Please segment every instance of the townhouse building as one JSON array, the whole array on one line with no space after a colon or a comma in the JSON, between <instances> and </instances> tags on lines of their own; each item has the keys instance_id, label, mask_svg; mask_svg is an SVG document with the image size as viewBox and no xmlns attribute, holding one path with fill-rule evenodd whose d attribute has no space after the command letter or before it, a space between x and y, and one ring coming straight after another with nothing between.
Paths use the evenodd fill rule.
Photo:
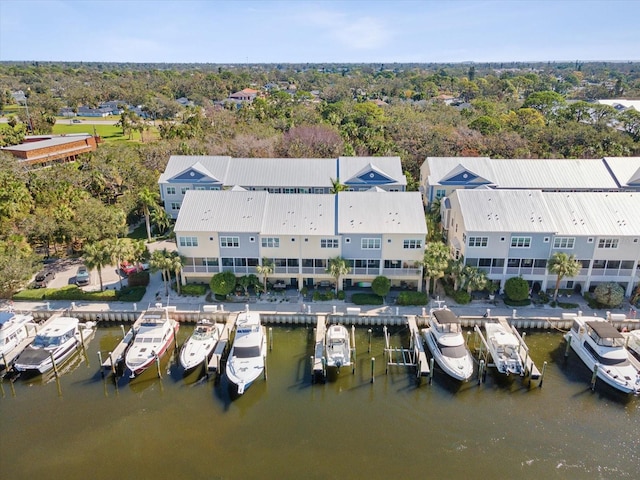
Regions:
<instances>
[{"instance_id":1,"label":"townhouse building","mask_svg":"<svg viewBox=\"0 0 640 480\"><path fill-rule=\"evenodd\" d=\"M166 212L173 218L177 218L186 192L192 190L225 190L238 186L246 190L288 194L328 194L332 192L334 181L338 181L351 191L365 191L375 187L388 191L405 191L407 183L399 157L349 157L327 158L234 158L227 156L171 156L165 170L158 180L161 197Z\"/></svg>"},{"instance_id":2,"label":"townhouse building","mask_svg":"<svg viewBox=\"0 0 640 480\"><path fill-rule=\"evenodd\" d=\"M545 192L538 190L524 190L458 189L441 202L442 222L446 239L454 258L463 259L464 263L484 270L490 279L500 283L501 289L508 278L522 276L533 288L545 290L555 286L556 276L547 271L548 260L556 252L574 254L583 267L576 277L562 279L561 288L591 291L600 283L615 282L624 287L626 295L630 295L640 280L640 192Z\"/></svg>"},{"instance_id":3,"label":"townhouse building","mask_svg":"<svg viewBox=\"0 0 640 480\"><path fill-rule=\"evenodd\" d=\"M231 271L238 276L256 273L264 258L270 259L274 267L270 280L295 288L333 283L335 279L326 272L330 258L341 256L348 261L352 271L343 277L340 287L367 286L379 275L387 276L394 285L421 290L422 269L421 264L427 230L420 192L402 192L390 193L383 190L364 192L319 193L314 195L301 193L275 194L265 190L245 190L238 187L231 190L205 191L187 190L174 228L179 253L184 256L183 282L208 282L215 273Z\"/></svg>"}]
</instances>

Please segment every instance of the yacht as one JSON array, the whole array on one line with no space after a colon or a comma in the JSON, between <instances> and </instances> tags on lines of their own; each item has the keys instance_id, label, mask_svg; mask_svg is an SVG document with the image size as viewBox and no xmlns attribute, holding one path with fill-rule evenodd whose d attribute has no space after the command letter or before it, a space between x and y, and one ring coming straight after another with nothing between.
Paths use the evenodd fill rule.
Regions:
<instances>
[{"instance_id":1,"label":"yacht","mask_svg":"<svg viewBox=\"0 0 640 480\"><path fill-rule=\"evenodd\" d=\"M264 371L267 352L265 329L260 322L260 316L258 312L243 312L237 317L235 336L226 364L226 374L231 386L235 386L238 395L242 395L250 386Z\"/></svg>"},{"instance_id":2,"label":"yacht","mask_svg":"<svg viewBox=\"0 0 640 480\"><path fill-rule=\"evenodd\" d=\"M32 343L19 355L14 364L15 370L22 372L45 373L53 368L53 362L58 366L74 354L83 340L88 338L94 331L93 324L80 324L78 319L73 317L59 317L47 322L36 335Z\"/></svg>"},{"instance_id":3,"label":"yacht","mask_svg":"<svg viewBox=\"0 0 640 480\"><path fill-rule=\"evenodd\" d=\"M134 378L142 373L158 359L160 359L169 349L175 338L176 333L179 328L179 323L175 320L170 318L166 308L164 310L152 311L145 313L139 326L134 333L133 343L128 349L125 356L125 364L130 373L130 377Z\"/></svg>"},{"instance_id":4,"label":"yacht","mask_svg":"<svg viewBox=\"0 0 640 480\"><path fill-rule=\"evenodd\" d=\"M460 322L454 313L445 307L432 310L429 327L422 330L423 337L436 362L447 374L459 381L468 381L473 374L473 359L466 345Z\"/></svg>"},{"instance_id":5,"label":"yacht","mask_svg":"<svg viewBox=\"0 0 640 480\"><path fill-rule=\"evenodd\" d=\"M626 342L628 350L640 361L640 330L635 330L625 334L627 338Z\"/></svg>"},{"instance_id":6,"label":"yacht","mask_svg":"<svg viewBox=\"0 0 640 480\"><path fill-rule=\"evenodd\" d=\"M631 361L631 354L625 347L625 337L611 323L600 317L585 317L579 316L574 318L571 329L564 335L565 339L591 372L597 364L597 377L612 387L625 393L640 394L640 371Z\"/></svg>"},{"instance_id":7,"label":"yacht","mask_svg":"<svg viewBox=\"0 0 640 480\"><path fill-rule=\"evenodd\" d=\"M185 371L189 371L202 364L205 359L209 359L220 337L220 329L218 325L205 319L198 322L192 334L183 345L180 354L180 362Z\"/></svg>"},{"instance_id":8,"label":"yacht","mask_svg":"<svg viewBox=\"0 0 640 480\"><path fill-rule=\"evenodd\" d=\"M520 343L518 338L512 332L507 330L504 325L496 322L485 322L486 338L490 354L497 369L500 373L508 375L512 374L517 375L524 375L524 370L523 361L520 355Z\"/></svg>"},{"instance_id":9,"label":"yacht","mask_svg":"<svg viewBox=\"0 0 640 480\"><path fill-rule=\"evenodd\" d=\"M0 312L0 360L4 365L5 358L9 364L11 359L8 358L12 353L14 357L21 352L15 351L26 339L33 335L35 327L32 315L19 314L12 312Z\"/></svg>"},{"instance_id":10,"label":"yacht","mask_svg":"<svg viewBox=\"0 0 640 480\"><path fill-rule=\"evenodd\" d=\"M335 325L330 325L326 331L325 346L325 350L326 366L330 368L335 368L339 369L343 366L347 366L351 365L351 350L349 332L345 326L337 324Z\"/></svg>"}]
</instances>

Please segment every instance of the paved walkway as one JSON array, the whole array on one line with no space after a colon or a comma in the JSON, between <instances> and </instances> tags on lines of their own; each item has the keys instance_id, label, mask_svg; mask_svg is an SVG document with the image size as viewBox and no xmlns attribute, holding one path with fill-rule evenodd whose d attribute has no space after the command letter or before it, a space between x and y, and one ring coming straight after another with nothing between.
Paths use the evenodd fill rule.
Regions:
<instances>
[{"instance_id":1,"label":"paved walkway","mask_svg":"<svg viewBox=\"0 0 640 480\"><path fill-rule=\"evenodd\" d=\"M62 310L73 309L96 312L111 311L131 311L148 309L158 303L175 306L179 311L201 311L204 305L209 305L204 296L194 297L176 296L172 290L167 298L160 273L150 274L150 283L142 300L136 303L122 302L81 302L61 301L15 302L13 307L16 311L27 310ZM294 312L331 313L335 305L337 313L345 313L348 307L358 307L362 313L377 314L421 315L423 307L416 306L406 307L397 307L393 305L377 306L358 306L338 300L323 302L304 302L302 297L294 293L287 295L276 295L260 299L250 304L250 308L257 311L290 313ZM606 317L607 310L592 310L581 296L575 295L565 301L579 304L578 308L571 310L551 307L550 305L533 305L515 308L516 317L544 317L559 318L563 312L576 313L581 310L584 315ZM457 305L449 298L443 303L459 316L483 316L489 308L491 316L512 316L515 310L501 302L496 306L491 303L475 300L469 305ZM245 309L245 302L224 302L224 311L240 311ZM630 319L640 315L635 309L610 309L611 313L624 314ZM424 307L426 311L439 305L432 299L430 304ZM1 309L6 309L10 305L5 302Z\"/></svg>"}]
</instances>

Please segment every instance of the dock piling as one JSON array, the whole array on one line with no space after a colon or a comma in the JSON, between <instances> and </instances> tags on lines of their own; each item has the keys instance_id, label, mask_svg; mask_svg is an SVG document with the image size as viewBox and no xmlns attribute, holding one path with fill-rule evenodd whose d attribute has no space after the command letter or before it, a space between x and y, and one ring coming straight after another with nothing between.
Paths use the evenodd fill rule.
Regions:
<instances>
[{"instance_id":1,"label":"dock piling","mask_svg":"<svg viewBox=\"0 0 640 480\"><path fill-rule=\"evenodd\" d=\"M477 384L479 385L482 383L483 379L484 372L485 368L485 363L484 359L481 359L479 363L478 376Z\"/></svg>"},{"instance_id":2,"label":"dock piling","mask_svg":"<svg viewBox=\"0 0 640 480\"><path fill-rule=\"evenodd\" d=\"M372 332L372 329L368 329L368 353L372 352L371 351Z\"/></svg>"},{"instance_id":3,"label":"dock piling","mask_svg":"<svg viewBox=\"0 0 640 480\"><path fill-rule=\"evenodd\" d=\"M56 379L58 376L58 371L56 363L52 351L50 351L49 354L52 364L54 372Z\"/></svg>"},{"instance_id":4,"label":"dock piling","mask_svg":"<svg viewBox=\"0 0 640 480\"><path fill-rule=\"evenodd\" d=\"M264 370L264 377L265 381L266 381L268 377L267 368L266 356L267 355L263 356L264 367L263 372Z\"/></svg>"},{"instance_id":5,"label":"dock piling","mask_svg":"<svg viewBox=\"0 0 640 480\"><path fill-rule=\"evenodd\" d=\"M375 373L374 375L375 369L375 357L371 357L371 383L374 383L375 381Z\"/></svg>"},{"instance_id":6,"label":"dock piling","mask_svg":"<svg viewBox=\"0 0 640 480\"><path fill-rule=\"evenodd\" d=\"M431 385L433 381L434 371L434 359L432 356L429 361L430 370L429 375L429 384Z\"/></svg>"},{"instance_id":7,"label":"dock piling","mask_svg":"<svg viewBox=\"0 0 640 480\"><path fill-rule=\"evenodd\" d=\"M116 370L113 359L112 354L112 352L109 352L109 360L112 373L115 377L116 371Z\"/></svg>"},{"instance_id":8,"label":"dock piling","mask_svg":"<svg viewBox=\"0 0 640 480\"><path fill-rule=\"evenodd\" d=\"M160 359L158 355L155 355L155 361L157 369L157 374L158 378L162 378L162 376L160 364Z\"/></svg>"},{"instance_id":9,"label":"dock piling","mask_svg":"<svg viewBox=\"0 0 640 480\"><path fill-rule=\"evenodd\" d=\"M595 390L596 383L597 379L597 373L599 368L599 364L597 362L594 366L591 381L591 389L592 391Z\"/></svg>"},{"instance_id":10,"label":"dock piling","mask_svg":"<svg viewBox=\"0 0 640 480\"><path fill-rule=\"evenodd\" d=\"M569 350L571 343L572 336L567 336L566 341L566 345L564 354L565 360L568 356L569 354Z\"/></svg>"},{"instance_id":11,"label":"dock piling","mask_svg":"<svg viewBox=\"0 0 640 480\"><path fill-rule=\"evenodd\" d=\"M542 370L539 383L539 388L542 388L545 372L547 364L547 361L544 361L542 368Z\"/></svg>"},{"instance_id":12,"label":"dock piling","mask_svg":"<svg viewBox=\"0 0 640 480\"><path fill-rule=\"evenodd\" d=\"M269 327L269 351L272 351L273 347L273 328L271 327Z\"/></svg>"}]
</instances>

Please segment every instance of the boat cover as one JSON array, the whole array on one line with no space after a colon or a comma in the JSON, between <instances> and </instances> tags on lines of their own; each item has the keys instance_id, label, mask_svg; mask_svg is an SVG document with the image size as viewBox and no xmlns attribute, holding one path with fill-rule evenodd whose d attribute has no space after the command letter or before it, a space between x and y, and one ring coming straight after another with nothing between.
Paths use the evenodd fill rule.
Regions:
<instances>
[{"instance_id":1,"label":"boat cover","mask_svg":"<svg viewBox=\"0 0 640 480\"><path fill-rule=\"evenodd\" d=\"M586 324L595 331L596 334L601 338L625 338L611 323L604 321L587 321Z\"/></svg>"},{"instance_id":2,"label":"boat cover","mask_svg":"<svg viewBox=\"0 0 640 480\"><path fill-rule=\"evenodd\" d=\"M440 310L434 310L433 313L438 323L443 324L459 323L457 316L451 311L447 309L442 309Z\"/></svg>"}]
</instances>

